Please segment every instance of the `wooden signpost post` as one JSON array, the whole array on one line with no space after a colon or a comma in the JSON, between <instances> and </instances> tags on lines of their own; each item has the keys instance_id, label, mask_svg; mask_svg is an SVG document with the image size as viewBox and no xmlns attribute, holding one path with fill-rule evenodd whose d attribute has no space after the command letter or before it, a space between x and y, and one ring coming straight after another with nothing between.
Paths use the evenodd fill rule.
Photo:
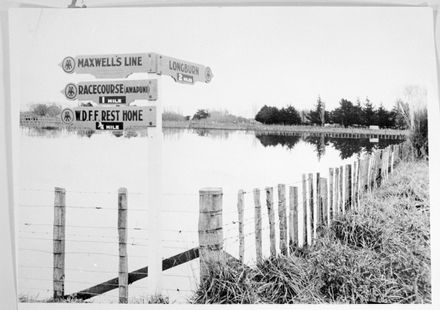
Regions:
<instances>
[{"instance_id":1,"label":"wooden signpost post","mask_svg":"<svg viewBox=\"0 0 440 310\"><path fill-rule=\"evenodd\" d=\"M155 78L146 80L121 80L85 82L67 84L63 92L68 100L87 100L101 105L97 107L80 107L64 109L61 114L62 121L73 126L90 128L94 130L123 130L135 127L148 127L147 194L148 211L147 222L149 236L148 257L148 294L160 294L162 290L162 260L161 233L162 185L162 146L163 142L161 88L160 83ZM90 74L97 78L118 79L125 78L134 73L145 73L171 76L177 83L190 84L197 82L209 83L214 78L210 67L154 53L134 53L132 54L84 55L64 58L60 65L66 73ZM137 100L155 101L155 107L127 106ZM120 296L121 300L125 301L129 293L123 290L124 296Z\"/></svg>"}]
</instances>

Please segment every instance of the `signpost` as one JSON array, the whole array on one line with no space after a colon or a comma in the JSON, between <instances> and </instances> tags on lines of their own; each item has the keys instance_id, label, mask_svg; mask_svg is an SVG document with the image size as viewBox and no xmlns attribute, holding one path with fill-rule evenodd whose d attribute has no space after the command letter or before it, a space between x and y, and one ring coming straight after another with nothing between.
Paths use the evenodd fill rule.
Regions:
<instances>
[{"instance_id":1,"label":"signpost","mask_svg":"<svg viewBox=\"0 0 440 310\"><path fill-rule=\"evenodd\" d=\"M71 100L92 101L99 104L128 104L136 100L147 100L152 101L157 100L157 79L150 79L148 80L119 80L91 82L81 82L78 84L68 83L63 91L63 92L67 99Z\"/></svg>"},{"instance_id":2,"label":"signpost","mask_svg":"<svg viewBox=\"0 0 440 310\"><path fill-rule=\"evenodd\" d=\"M121 130L139 127L156 127L156 107L121 106L123 107L79 107L72 109L68 108L63 110L61 114L61 118L64 123L80 128L86 128L94 130Z\"/></svg>"},{"instance_id":3,"label":"signpost","mask_svg":"<svg viewBox=\"0 0 440 310\"><path fill-rule=\"evenodd\" d=\"M74 57L69 56L63 59L60 65L66 73L85 73L90 74L98 78L125 78L134 73L153 73L171 76L176 82L186 84L193 84L198 81L199 82L209 83L213 77L213 73L209 67L191 62L154 53L138 53L136 54L121 54L99 55L82 55Z\"/></svg>"},{"instance_id":4,"label":"signpost","mask_svg":"<svg viewBox=\"0 0 440 310\"><path fill-rule=\"evenodd\" d=\"M124 130L135 127L150 127L148 131L147 185L148 213L147 221L149 236L148 274L149 294L160 294L162 286L162 253L161 236L162 182L162 146L163 142L162 121L162 109L160 85L155 79L148 80L123 80L71 83L66 86L63 92L68 100L89 100L99 104L99 107L79 107L71 109L64 109L61 114L61 118L64 123L96 130ZM83 73L90 74L98 78L125 78L134 73L147 73L171 76L175 82L192 85L196 82L208 83L214 78L210 67L154 53L137 53L135 54L83 55L64 58L60 65L66 73ZM127 106L135 100L156 100L155 107Z\"/></svg>"}]
</instances>

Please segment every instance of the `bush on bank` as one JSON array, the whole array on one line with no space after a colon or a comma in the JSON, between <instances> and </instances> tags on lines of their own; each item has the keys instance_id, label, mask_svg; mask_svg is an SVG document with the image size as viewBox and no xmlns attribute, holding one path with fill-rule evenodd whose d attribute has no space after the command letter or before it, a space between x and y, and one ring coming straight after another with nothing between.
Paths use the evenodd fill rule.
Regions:
<instances>
[{"instance_id":1,"label":"bush on bank","mask_svg":"<svg viewBox=\"0 0 440 310\"><path fill-rule=\"evenodd\" d=\"M289 256L279 256L275 258L268 258L256 266L248 267L233 263L212 266L210 276L200 284L192 299L193 303L341 303L429 303L431 299L428 164L424 161L401 163L390 178L379 188L363 197L359 211L350 211L333 222L330 228L323 227L320 231L320 236L313 246L303 250L297 250Z\"/></svg>"}]
</instances>

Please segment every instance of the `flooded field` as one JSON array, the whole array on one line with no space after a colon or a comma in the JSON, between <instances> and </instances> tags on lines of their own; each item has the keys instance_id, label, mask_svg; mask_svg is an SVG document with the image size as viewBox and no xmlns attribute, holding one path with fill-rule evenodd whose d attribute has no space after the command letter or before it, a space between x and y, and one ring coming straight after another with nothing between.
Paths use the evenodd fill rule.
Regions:
<instances>
[{"instance_id":1,"label":"flooded field","mask_svg":"<svg viewBox=\"0 0 440 310\"><path fill-rule=\"evenodd\" d=\"M66 188L66 268L65 293L70 294L116 277L118 273L117 205L117 188L126 187L128 191L128 265L130 271L146 266L148 255L148 233L146 200L148 144L146 131L118 133L105 132L99 133L21 128L20 147L17 211L19 295L41 299L52 296L52 250L54 187ZM161 238L163 247L162 257L166 258L197 246L199 241L197 232L199 204L198 190L205 187L223 187L223 206L225 250L234 256L238 255L236 215L237 190L245 190L245 219L253 218L253 203L251 192L253 188L275 187L280 183L299 186L303 173L319 172L323 175L328 175L328 168L351 163L364 153L396 143L400 140L359 138L339 138L302 134L277 135L240 131L177 129L164 129L163 160L163 201ZM184 302L195 288L199 274L198 259L164 272L164 294L169 295L171 301ZM143 279L129 286L130 302L142 302L149 279ZM252 233L253 221L245 221L246 249L245 260L250 263L255 259ZM97 302L117 302L117 289L93 299ZM267 214L263 212L263 236L267 235ZM263 239L263 251L269 253L268 238Z\"/></svg>"}]
</instances>

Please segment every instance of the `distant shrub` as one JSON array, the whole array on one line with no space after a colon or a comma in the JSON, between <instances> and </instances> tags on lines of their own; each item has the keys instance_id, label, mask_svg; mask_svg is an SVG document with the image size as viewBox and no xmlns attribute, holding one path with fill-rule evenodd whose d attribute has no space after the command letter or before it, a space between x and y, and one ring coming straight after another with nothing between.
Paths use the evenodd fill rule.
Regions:
<instances>
[{"instance_id":1,"label":"distant shrub","mask_svg":"<svg viewBox=\"0 0 440 310\"><path fill-rule=\"evenodd\" d=\"M40 104L36 104L32 105L30 111L36 115L40 116L44 116L55 117L60 115L62 110L61 106L53 103L52 104L38 103Z\"/></svg>"}]
</instances>

